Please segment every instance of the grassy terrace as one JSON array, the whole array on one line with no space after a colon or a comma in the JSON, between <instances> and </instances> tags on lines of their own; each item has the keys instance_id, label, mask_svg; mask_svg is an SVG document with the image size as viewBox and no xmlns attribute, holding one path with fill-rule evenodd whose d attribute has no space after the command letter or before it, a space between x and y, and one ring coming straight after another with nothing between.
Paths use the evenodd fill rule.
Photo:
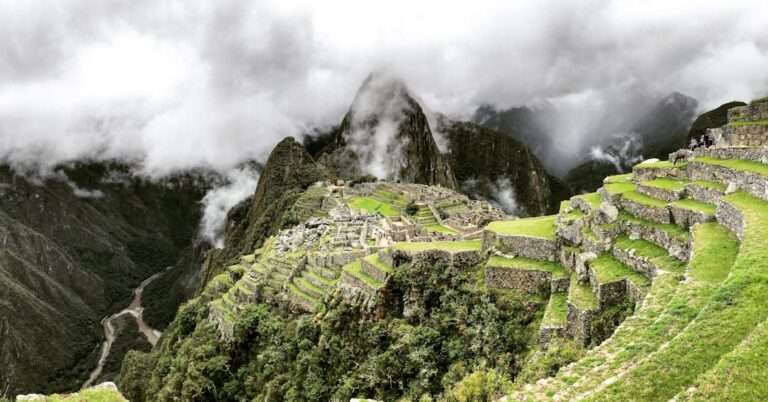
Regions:
<instances>
[{"instance_id":1,"label":"grassy terrace","mask_svg":"<svg viewBox=\"0 0 768 402\"><path fill-rule=\"evenodd\" d=\"M641 184L645 186L658 188L668 190L675 191L679 191L683 190L688 182L684 181L667 178L658 178L656 179L642 182Z\"/></svg>"},{"instance_id":2,"label":"grassy terrace","mask_svg":"<svg viewBox=\"0 0 768 402\"><path fill-rule=\"evenodd\" d=\"M380 282L374 278L371 277L362 271L361 264L361 260L357 260L343 267L342 270L346 273L359 279L374 289L378 289L383 287L384 283Z\"/></svg>"},{"instance_id":3,"label":"grassy terrace","mask_svg":"<svg viewBox=\"0 0 768 402\"><path fill-rule=\"evenodd\" d=\"M591 193L580 195L573 198L578 198L583 200L585 201L595 209L599 208L600 205L602 201L600 194L595 192L596 193Z\"/></svg>"},{"instance_id":4,"label":"grassy terrace","mask_svg":"<svg viewBox=\"0 0 768 402\"><path fill-rule=\"evenodd\" d=\"M566 324L567 318L567 295L564 293L553 293L550 297L548 304L546 308L542 322L542 325L547 326L562 326Z\"/></svg>"},{"instance_id":5,"label":"grassy terrace","mask_svg":"<svg viewBox=\"0 0 768 402\"><path fill-rule=\"evenodd\" d=\"M633 178L633 174L631 173L625 173L627 174L622 174L610 176L607 177L602 181L607 184L610 183L631 183Z\"/></svg>"},{"instance_id":6,"label":"grassy terrace","mask_svg":"<svg viewBox=\"0 0 768 402\"><path fill-rule=\"evenodd\" d=\"M318 299L307 293L303 290L293 283L290 283L288 286L289 291L293 293L307 301L314 304L318 303Z\"/></svg>"},{"instance_id":7,"label":"grassy terrace","mask_svg":"<svg viewBox=\"0 0 768 402\"><path fill-rule=\"evenodd\" d=\"M732 159L720 159L708 157L697 157L693 161L709 164L725 167L734 170L749 172L768 176L768 165L752 161Z\"/></svg>"},{"instance_id":8,"label":"grassy terrace","mask_svg":"<svg viewBox=\"0 0 768 402\"><path fill-rule=\"evenodd\" d=\"M428 225L423 226L427 231L431 232L442 233L450 234L454 234L458 233L454 230L445 226L438 224L432 224Z\"/></svg>"},{"instance_id":9,"label":"grassy terrace","mask_svg":"<svg viewBox=\"0 0 768 402\"><path fill-rule=\"evenodd\" d=\"M634 249L637 255L649 259L659 267L665 270L675 272L682 272L686 264L669 255L665 249L651 242L640 239L634 240L624 235L617 237L613 247L626 250Z\"/></svg>"},{"instance_id":10,"label":"grassy terrace","mask_svg":"<svg viewBox=\"0 0 768 402\"><path fill-rule=\"evenodd\" d=\"M596 309L598 305L597 300L592 291L592 288L587 284L579 284L575 275L571 275L570 284L568 294L567 301L582 310L587 310Z\"/></svg>"},{"instance_id":11,"label":"grassy terrace","mask_svg":"<svg viewBox=\"0 0 768 402\"><path fill-rule=\"evenodd\" d=\"M482 240L467 240L465 241L448 241L426 242L403 242L395 243L393 247L399 250L415 252L434 250L439 250L451 252L476 251L480 250L482 246Z\"/></svg>"},{"instance_id":12,"label":"grassy terrace","mask_svg":"<svg viewBox=\"0 0 768 402\"><path fill-rule=\"evenodd\" d=\"M523 257L508 258L500 256L492 256L488 261L487 266L495 267L508 268L523 270L533 270L549 272L556 278L563 278L569 275L564 268L558 263L553 262L536 260Z\"/></svg>"},{"instance_id":13,"label":"grassy terrace","mask_svg":"<svg viewBox=\"0 0 768 402\"><path fill-rule=\"evenodd\" d=\"M673 201L670 205L710 215L714 216L716 211L716 206L712 204L704 202L691 199L682 199L684 200Z\"/></svg>"},{"instance_id":14,"label":"grassy terrace","mask_svg":"<svg viewBox=\"0 0 768 402\"><path fill-rule=\"evenodd\" d=\"M589 355L558 375L557 389L562 400L570 400L585 392L600 391L600 383L624 371L630 371L640 359L652 353L682 330L694 319L727 276L738 252L738 241L725 228L715 223L697 225L693 233L693 257L688 267L686 281L678 273L666 272L656 276L640 310L625 320L608 340L592 351ZM674 371L661 370L655 377L662 373L666 376L674 376ZM646 400L638 395L624 400ZM599 399L611 399L606 396Z\"/></svg>"},{"instance_id":15,"label":"grassy terrace","mask_svg":"<svg viewBox=\"0 0 768 402\"><path fill-rule=\"evenodd\" d=\"M542 217L521 219L509 221L499 221L490 223L485 229L503 235L515 235L541 238L555 240L555 222L558 215L551 215Z\"/></svg>"},{"instance_id":16,"label":"grassy terrace","mask_svg":"<svg viewBox=\"0 0 768 402\"><path fill-rule=\"evenodd\" d=\"M632 223L646 226L656 228L665 232L677 239L683 241L687 241L689 237L688 231L674 224L662 224L638 218L624 211L620 211L619 216L619 220Z\"/></svg>"},{"instance_id":17,"label":"grassy terrace","mask_svg":"<svg viewBox=\"0 0 768 402\"><path fill-rule=\"evenodd\" d=\"M603 254L589 263L590 268L594 271L599 283L602 284L624 279L630 280L637 286L646 286L651 283L646 277L636 272L619 261L609 254Z\"/></svg>"},{"instance_id":18,"label":"grassy terrace","mask_svg":"<svg viewBox=\"0 0 768 402\"><path fill-rule=\"evenodd\" d=\"M713 190L721 191L725 191L727 187L727 186L721 183L709 181L701 180L697 180L692 182L692 183L701 187Z\"/></svg>"},{"instance_id":19,"label":"grassy terrace","mask_svg":"<svg viewBox=\"0 0 768 402\"><path fill-rule=\"evenodd\" d=\"M714 292L706 305L686 328L659 350L640 363L619 382L613 384L594 396L595 400L634 400L665 401L688 388L701 375L716 367L722 358L739 346L768 316L768 311L765 307L765 296L768 292L768 248L765 243L768 238L768 203L742 193L735 193L723 198L741 211L744 216L746 229L741 247L729 276ZM730 388L712 391L743 396L755 391L753 387L765 374L765 361L759 358L759 353L749 353L740 369L723 373L722 384L728 384ZM703 233L713 245L710 249L694 253L696 261L714 266L702 278L713 277L716 281L722 274L721 270L734 242L712 233ZM729 400L753 400L733 397Z\"/></svg>"},{"instance_id":20,"label":"grassy terrace","mask_svg":"<svg viewBox=\"0 0 768 402\"><path fill-rule=\"evenodd\" d=\"M637 190L635 184L628 182L626 183L620 182L618 183L608 183L603 186L607 192L611 195L623 194L629 192Z\"/></svg>"},{"instance_id":21,"label":"grassy terrace","mask_svg":"<svg viewBox=\"0 0 768 402\"><path fill-rule=\"evenodd\" d=\"M674 164L669 161L659 161L657 162L645 162L634 166L634 168L638 168L642 169L646 168L669 169L673 169L684 168L686 165L686 163L682 163Z\"/></svg>"},{"instance_id":22,"label":"grassy terrace","mask_svg":"<svg viewBox=\"0 0 768 402\"><path fill-rule=\"evenodd\" d=\"M381 261L378 255L379 254L372 254L372 255L365 257L364 260L369 263L373 265L378 269L383 272L387 273L391 273L393 268L382 261Z\"/></svg>"},{"instance_id":23,"label":"grassy terrace","mask_svg":"<svg viewBox=\"0 0 768 402\"><path fill-rule=\"evenodd\" d=\"M765 125L768 125L768 120L758 120L754 121L742 121L729 123L730 126L737 126L735 127L742 126Z\"/></svg>"},{"instance_id":24,"label":"grassy terrace","mask_svg":"<svg viewBox=\"0 0 768 402\"><path fill-rule=\"evenodd\" d=\"M645 195L635 191L631 191L623 194L623 198L646 206L660 208L665 208L667 205L666 201L665 201Z\"/></svg>"},{"instance_id":25,"label":"grassy terrace","mask_svg":"<svg viewBox=\"0 0 768 402\"><path fill-rule=\"evenodd\" d=\"M348 204L351 208L356 209L363 210L369 213L378 213L386 217L393 217L400 216L401 210L393 205L385 202L368 197L352 197L348 202Z\"/></svg>"},{"instance_id":26,"label":"grassy terrace","mask_svg":"<svg viewBox=\"0 0 768 402\"><path fill-rule=\"evenodd\" d=\"M65 394L67 395L56 394L48 396L40 400L44 402L78 402L82 401L95 402L128 402L119 392L106 389L92 389L86 389L74 394Z\"/></svg>"}]
</instances>

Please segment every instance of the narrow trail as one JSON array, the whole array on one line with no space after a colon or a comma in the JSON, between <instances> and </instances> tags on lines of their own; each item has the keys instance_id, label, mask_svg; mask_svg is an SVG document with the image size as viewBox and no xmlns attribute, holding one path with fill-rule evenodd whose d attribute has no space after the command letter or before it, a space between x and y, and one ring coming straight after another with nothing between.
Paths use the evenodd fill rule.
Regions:
<instances>
[{"instance_id":1,"label":"narrow trail","mask_svg":"<svg viewBox=\"0 0 768 402\"><path fill-rule=\"evenodd\" d=\"M110 316L106 317L101 321L104 330L105 340L102 344L101 349L101 353L96 367L91 373L88 380L83 384L82 388L90 387L98 378L101 374L115 339L115 331L113 321L124 315L129 315L135 318L139 330L144 336L150 344L154 347L162 334L161 332L150 327L143 319L142 293L145 287L155 280L172 267L170 267L165 270L159 272L144 280L133 292L134 297L128 307Z\"/></svg>"}]
</instances>

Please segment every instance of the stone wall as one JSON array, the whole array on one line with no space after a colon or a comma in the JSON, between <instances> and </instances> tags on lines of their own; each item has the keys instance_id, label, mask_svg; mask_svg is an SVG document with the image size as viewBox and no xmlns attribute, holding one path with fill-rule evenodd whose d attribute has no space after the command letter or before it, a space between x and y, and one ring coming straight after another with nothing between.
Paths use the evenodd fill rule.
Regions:
<instances>
[{"instance_id":1,"label":"stone wall","mask_svg":"<svg viewBox=\"0 0 768 402\"><path fill-rule=\"evenodd\" d=\"M768 124L750 124L748 125L728 125L724 127L724 138L727 143L732 146L749 146L753 147L762 146L768 146Z\"/></svg>"},{"instance_id":2,"label":"stone wall","mask_svg":"<svg viewBox=\"0 0 768 402\"><path fill-rule=\"evenodd\" d=\"M628 234L630 238L640 238L656 244L664 248L673 256L682 261L688 261L690 254L690 244L674 237L670 236L666 231L653 227L626 221L621 221L620 224L624 232Z\"/></svg>"},{"instance_id":3,"label":"stone wall","mask_svg":"<svg viewBox=\"0 0 768 402\"><path fill-rule=\"evenodd\" d=\"M661 188L657 187L639 184L635 187L639 193L644 194L653 198L664 200L670 202L678 200L684 198L685 190L674 190Z\"/></svg>"},{"instance_id":4,"label":"stone wall","mask_svg":"<svg viewBox=\"0 0 768 402\"><path fill-rule=\"evenodd\" d=\"M764 120L768 120L768 102L759 102L743 106L735 107L728 110L727 114L729 123L738 122L746 122Z\"/></svg>"},{"instance_id":5,"label":"stone wall","mask_svg":"<svg viewBox=\"0 0 768 402\"><path fill-rule=\"evenodd\" d=\"M370 309L376 306L377 300L377 290L371 287L361 280L354 276L342 271L342 274L338 283L337 288L341 295L348 301L353 304L357 304L366 309Z\"/></svg>"},{"instance_id":6,"label":"stone wall","mask_svg":"<svg viewBox=\"0 0 768 402\"><path fill-rule=\"evenodd\" d=\"M593 269L589 269L589 280L593 289L597 289L596 295L600 309L617 304L627 299L627 289L626 280L624 279L606 283L601 283L597 280L596 275Z\"/></svg>"},{"instance_id":7,"label":"stone wall","mask_svg":"<svg viewBox=\"0 0 768 402\"><path fill-rule=\"evenodd\" d=\"M587 345L591 342L592 328L592 322L596 314L596 310L582 310L570 303L568 303L568 314L566 332L575 340L581 344Z\"/></svg>"},{"instance_id":8,"label":"stone wall","mask_svg":"<svg viewBox=\"0 0 768 402\"><path fill-rule=\"evenodd\" d=\"M737 159L748 160L763 163L768 163L768 148L739 148L717 147L712 147L708 148L698 148L694 150L694 156L699 157L709 157L721 159Z\"/></svg>"},{"instance_id":9,"label":"stone wall","mask_svg":"<svg viewBox=\"0 0 768 402\"><path fill-rule=\"evenodd\" d=\"M569 221L565 221L558 216L556 223L556 235L562 239L573 245L578 245L582 243L582 231L584 226L585 218L581 218Z\"/></svg>"},{"instance_id":10,"label":"stone wall","mask_svg":"<svg viewBox=\"0 0 768 402\"><path fill-rule=\"evenodd\" d=\"M715 218L702 212L683 208L672 205L670 205L669 209L672 215L674 223L683 228L688 228L696 224L710 221Z\"/></svg>"},{"instance_id":11,"label":"stone wall","mask_svg":"<svg viewBox=\"0 0 768 402\"><path fill-rule=\"evenodd\" d=\"M388 278L388 273L381 270L373 264L369 262L365 259L361 259L361 270L368 275L373 278L380 282L385 282Z\"/></svg>"},{"instance_id":12,"label":"stone wall","mask_svg":"<svg viewBox=\"0 0 768 402\"><path fill-rule=\"evenodd\" d=\"M701 186L695 183L690 183L686 185L686 191L689 197L690 198L696 200L713 204L716 204L720 199L723 196L724 192L719 190L713 189L707 187Z\"/></svg>"},{"instance_id":13,"label":"stone wall","mask_svg":"<svg viewBox=\"0 0 768 402\"><path fill-rule=\"evenodd\" d=\"M484 252L492 248L494 248L506 254L534 259L550 261L556 261L558 256L557 251L557 244L555 240L541 238L499 234L485 229L483 236L483 250Z\"/></svg>"},{"instance_id":14,"label":"stone wall","mask_svg":"<svg viewBox=\"0 0 768 402\"><path fill-rule=\"evenodd\" d=\"M539 333L539 346L541 350L546 350L549 344L553 339L560 338L565 338L567 334L567 327L563 326L541 326Z\"/></svg>"},{"instance_id":15,"label":"stone wall","mask_svg":"<svg viewBox=\"0 0 768 402\"><path fill-rule=\"evenodd\" d=\"M717 222L727 228L737 236L740 241L743 240L744 230L744 219L742 214L735 206L723 199L718 202L716 212Z\"/></svg>"},{"instance_id":16,"label":"stone wall","mask_svg":"<svg viewBox=\"0 0 768 402\"><path fill-rule=\"evenodd\" d=\"M656 207L643 204L624 198L620 199L621 209L625 210L636 217L654 222L667 224L672 222L672 217L667 207Z\"/></svg>"},{"instance_id":17,"label":"stone wall","mask_svg":"<svg viewBox=\"0 0 768 402\"><path fill-rule=\"evenodd\" d=\"M633 176L635 181L638 182L646 181L665 177L682 179L686 179L686 169L671 169L663 167L644 167L641 165L636 165L633 169Z\"/></svg>"},{"instance_id":18,"label":"stone wall","mask_svg":"<svg viewBox=\"0 0 768 402\"><path fill-rule=\"evenodd\" d=\"M548 294L551 288L551 273L543 271L519 269L504 267L487 266L485 272L486 279L485 282L487 287L492 288L511 289L532 294Z\"/></svg>"},{"instance_id":19,"label":"stone wall","mask_svg":"<svg viewBox=\"0 0 768 402\"><path fill-rule=\"evenodd\" d=\"M733 184L739 188L761 199L768 200L768 177L755 173L734 170L721 166L703 163L693 161L688 166L691 171L690 175L693 180L705 180Z\"/></svg>"},{"instance_id":20,"label":"stone wall","mask_svg":"<svg viewBox=\"0 0 768 402\"><path fill-rule=\"evenodd\" d=\"M550 286L550 293L563 293L568 291L570 284L570 277L563 277L559 278L552 278Z\"/></svg>"},{"instance_id":21,"label":"stone wall","mask_svg":"<svg viewBox=\"0 0 768 402\"><path fill-rule=\"evenodd\" d=\"M642 274L648 278L652 278L656 275L659 268L657 265L650 260L642 256L637 255L633 249L622 249L614 246L612 253L616 259L633 269L633 270Z\"/></svg>"}]
</instances>

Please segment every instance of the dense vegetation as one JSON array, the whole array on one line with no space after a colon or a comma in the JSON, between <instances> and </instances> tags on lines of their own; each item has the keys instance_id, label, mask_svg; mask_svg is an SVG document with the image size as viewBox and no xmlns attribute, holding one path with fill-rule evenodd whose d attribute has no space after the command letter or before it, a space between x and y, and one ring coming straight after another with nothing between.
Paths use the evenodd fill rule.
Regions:
<instances>
[{"instance_id":1,"label":"dense vegetation","mask_svg":"<svg viewBox=\"0 0 768 402\"><path fill-rule=\"evenodd\" d=\"M499 395L522 365L522 358L527 351L538 310L522 304L512 295L487 291L482 286L481 269L460 270L440 265L417 263L394 273L389 285L389 304L374 316L333 297L327 299L323 311L315 316L305 315L297 316L265 304L252 304L237 316L233 342L222 342L214 325L207 317L207 301L213 297L211 288L182 308L157 349L153 353L130 352L123 365L121 389L131 401L158 400L309 400L324 401L363 396L386 400L427 398L442 394L456 400L477 400Z\"/></svg>"}]
</instances>

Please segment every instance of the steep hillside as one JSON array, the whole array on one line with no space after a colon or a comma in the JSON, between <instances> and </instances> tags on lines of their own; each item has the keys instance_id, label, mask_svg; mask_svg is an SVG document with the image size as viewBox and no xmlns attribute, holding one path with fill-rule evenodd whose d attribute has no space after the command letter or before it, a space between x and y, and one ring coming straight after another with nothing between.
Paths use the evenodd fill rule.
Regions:
<instances>
[{"instance_id":1,"label":"steep hillside","mask_svg":"<svg viewBox=\"0 0 768 402\"><path fill-rule=\"evenodd\" d=\"M764 400L768 395L764 383L766 271L765 232L768 222L768 170L764 145L768 143L768 101L730 110L728 122L716 146L673 155L678 162L646 162L634 166L632 173L608 177L598 192L576 196L561 205L558 215L510 220L493 207L440 187L385 182L356 184L320 182L307 188L300 197L307 213L300 224L282 229L260 246L240 255L239 261L211 280L203 293L182 308L158 347L150 353L131 352L123 364L121 390L133 400L346 400L357 396L386 400L490 400L503 397L507 400Z\"/></svg>"},{"instance_id":2,"label":"steep hillside","mask_svg":"<svg viewBox=\"0 0 768 402\"><path fill-rule=\"evenodd\" d=\"M156 183L134 178L127 166L116 164L79 164L58 169L55 174L46 179L35 179L17 175L7 167L0 168L0 325L2 336L0 344L0 387L10 393L71 390L79 387L95 364L101 338L101 318L129 301L131 289L153 273L175 265L178 272L190 272L190 267L177 264L179 257L190 248L197 231L200 211L199 202L208 186L206 182L190 175ZM195 289L182 289L190 294Z\"/></svg>"}]
</instances>

